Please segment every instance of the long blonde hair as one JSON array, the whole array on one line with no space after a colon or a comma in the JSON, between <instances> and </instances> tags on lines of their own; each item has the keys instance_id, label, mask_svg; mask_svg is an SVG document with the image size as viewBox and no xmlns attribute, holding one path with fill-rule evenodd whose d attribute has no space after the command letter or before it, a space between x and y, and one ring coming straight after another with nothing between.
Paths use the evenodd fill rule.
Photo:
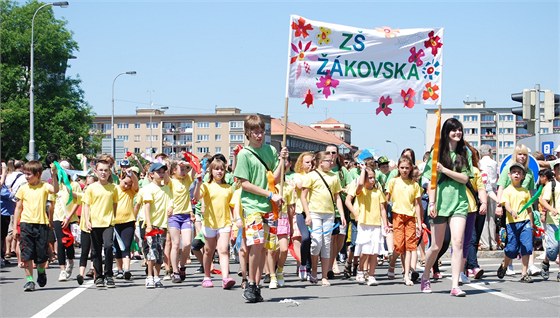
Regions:
<instances>
[{"instance_id":1,"label":"long blonde hair","mask_svg":"<svg viewBox=\"0 0 560 318\"><path fill-rule=\"evenodd\" d=\"M311 156L312 160L312 163L314 163L314 153L312 152L304 152L300 154L294 166L294 171L297 173L302 173L300 174L306 173L303 168L302 166L304 157L309 156Z\"/></svg>"},{"instance_id":2,"label":"long blonde hair","mask_svg":"<svg viewBox=\"0 0 560 318\"><path fill-rule=\"evenodd\" d=\"M517 155L519 154L523 154L527 155L527 159L525 163L523 164L525 168L526 172L527 171L529 162L529 152L527 147L523 144L517 144L514 150L512 157L512 162L517 162Z\"/></svg>"}]
</instances>

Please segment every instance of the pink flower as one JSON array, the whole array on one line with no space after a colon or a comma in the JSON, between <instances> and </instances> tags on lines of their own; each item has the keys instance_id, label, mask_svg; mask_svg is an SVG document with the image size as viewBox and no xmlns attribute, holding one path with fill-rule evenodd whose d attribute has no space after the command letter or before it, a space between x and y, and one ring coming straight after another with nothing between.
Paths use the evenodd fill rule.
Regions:
<instances>
[{"instance_id":1,"label":"pink flower","mask_svg":"<svg viewBox=\"0 0 560 318\"><path fill-rule=\"evenodd\" d=\"M380 112L382 112L387 116L392 113L392 109L389 107L393 102L390 96L385 97L383 96L382 96L379 101L379 106L376 110L376 115L379 115Z\"/></svg>"},{"instance_id":2,"label":"pink flower","mask_svg":"<svg viewBox=\"0 0 560 318\"><path fill-rule=\"evenodd\" d=\"M296 46L293 42L291 45L292 50L294 51L296 55L291 57L290 62L290 64L292 64L297 61L297 60L302 61L307 57L308 60L318 61L318 57L313 55L307 55L307 53L316 51L318 47L311 47L312 42L311 41L307 43L304 47L302 42L300 40Z\"/></svg>"},{"instance_id":3,"label":"pink flower","mask_svg":"<svg viewBox=\"0 0 560 318\"><path fill-rule=\"evenodd\" d=\"M321 76L319 80L320 81L316 83L317 88L322 89L322 92L327 100L330 95L331 95L331 88L333 88L333 95L334 93L334 88L335 88L339 85L340 81L332 78L330 74L330 69L325 76ZM321 93L321 89L317 92Z\"/></svg>"},{"instance_id":4,"label":"pink flower","mask_svg":"<svg viewBox=\"0 0 560 318\"><path fill-rule=\"evenodd\" d=\"M422 59L421 58L425 56L424 50L422 49L420 49L417 53L415 47L412 47L410 50L411 55L408 60L409 63L416 63L417 66L421 66L423 63Z\"/></svg>"},{"instance_id":5,"label":"pink flower","mask_svg":"<svg viewBox=\"0 0 560 318\"><path fill-rule=\"evenodd\" d=\"M416 92L411 88L409 88L406 92L403 90L401 90L401 95L403 98L404 107L413 108L415 104L413 99L414 97Z\"/></svg>"},{"instance_id":6,"label":"pink flower","mask_svg":"<svg viewBox=\"0 0 560 318\"><path fill-rule=\"evenodd\" d=\"M438 52L438 49L442 47L444 45L440 42L441 38L438 36L434 36L435 33L436 32L432 31L428 34L429 38L428 40L424 42L424 46L427 48L431 48L431 52L433 56L436 56Z\"/></svg>"}]
</instances>

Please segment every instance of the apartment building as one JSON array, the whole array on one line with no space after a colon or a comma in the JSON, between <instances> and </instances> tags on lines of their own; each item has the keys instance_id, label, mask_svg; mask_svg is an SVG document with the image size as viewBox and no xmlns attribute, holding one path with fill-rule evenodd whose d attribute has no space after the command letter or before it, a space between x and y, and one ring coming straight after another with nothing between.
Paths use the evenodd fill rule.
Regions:
<instances>
[{"instance_id":1,"label":"apartment building","mask_svg":"<svg viewBox=\"0 0 560 318\"><path fill-rule=\"evenodd\" d=\"M162 152L173 157L182 150L191 152L199 157L209 154L222 153L231 159L231 152L239 144L244 144L245 140L244 131L244 120L248 113L243 113L237 108L216 108L214 113L202 114L166 114L165 110L138 108L134 115L114 115L114 135L116 140L123 140L124 154L128 151L135 153L158 153ZM92 134L101 132L105 138L111 138L111 115L101 115L95 117L91 129ZM265 122L265 142L270 143L271 139L271 116L259 114Z\"/></svg>"},{"instance_id":2,"label":"apartment building","mask_svg":"<svg viewBox=\"0 0 560 318\"><path fill-rule=\"evenodd\" d=\"M464 101L464 106L461 108L442 108L441 119L442 123L449 118L455 118L462 122L464 129L464 139L477 148L481 145L486 144L491 146L498 162L510 154L512 154L517 141L519 139L531 136L528 132L527 128L527 124L522 118L511 113L511 108L488 108L485 101ZM429 148L433 143L435 133L436 117L435 115L436 107L427 107L426 134L426 144ZM556 133L560 132L560 119L556 118L553 122L547 122L541 119L541 134Z\"/></svg>"}]
</instances>

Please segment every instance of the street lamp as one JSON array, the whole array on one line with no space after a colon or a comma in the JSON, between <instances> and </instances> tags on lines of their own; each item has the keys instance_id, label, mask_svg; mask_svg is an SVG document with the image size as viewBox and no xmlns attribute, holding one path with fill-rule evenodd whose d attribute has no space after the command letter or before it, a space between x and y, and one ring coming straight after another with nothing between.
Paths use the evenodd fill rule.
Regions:
<instances>
[{"instance_id":1,"label":"street lamp","mask_svg":"<svg viewBox=\"0 0 560 318\"><path fill-rule=\"evenodd\" d=\"M410 126L410 129L416 129L420 130L423 134L423 143L424 147L423 151L426 151L426 146L425 131L422 129L418 127L414 126Z\"/></svg>"},{"instance_id":2,"label":"street lamp","mask_svg":"<svg viewBox=\"0 0 560 318\"><path fill-rule=\"evenodd\" d=\"M62 2L58 2L46 3L39 7L34 13L32 20L31 38L30 55L30 104L29 108L30 114L30 130L29 149L29 153L27 156L27 160L34 160L38 158L35 151L34 128L34 20L38 12L43 8L49 6L56 6L64 8L70 4L66 1Z\"/></svg>"},{"instance_id":3,"label":"street lamp","mask_svg":"<svg viewBox=\"0 0 560 318\"><path fill-rule=\"evenodd\" d=\"M117 75L114 79L112 85L112 104L111 125L111 153L114 159L115 157L115 146L114 127L114 111L115 107L114 102L114 92L115 82L119 76L124 75L135 75L138 73L135 71L126 71L128 72L123 72Z\"/></svg>"},{"instance_id":4,"label":"street lamp","mask_svg":"<svg viewBox=\"0 0 560 318\"><path fill-rule=\"evenodd\" d=\"M396 146L397 150L396 155L397 153L397 157L398 157L399 149L400 149L396 143L390 140L386 140L386 143L392 143Z\"/></svg>"}]
</instances>

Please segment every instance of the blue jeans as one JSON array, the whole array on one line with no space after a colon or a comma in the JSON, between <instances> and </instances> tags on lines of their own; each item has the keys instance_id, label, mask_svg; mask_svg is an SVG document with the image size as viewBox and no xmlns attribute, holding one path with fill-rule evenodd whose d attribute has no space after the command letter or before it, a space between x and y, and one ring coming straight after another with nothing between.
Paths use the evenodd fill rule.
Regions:
<instances>
[{"instance_id":1,"label":"blue jeans","mask_svg":"<svg viewBox=\"0 0 560 318\"><path fill-rule=\"evenodd\" d=\"M480 267L478 263L477 257L478 247L483 230L485 225L486 215L481 215L477 213L475 223L475 227L471 237L470 243L468 247L468 253L466 259L466 269L472 269ZM467 239L465 236L465 240Z\"/></svg>"}]
</instances>

